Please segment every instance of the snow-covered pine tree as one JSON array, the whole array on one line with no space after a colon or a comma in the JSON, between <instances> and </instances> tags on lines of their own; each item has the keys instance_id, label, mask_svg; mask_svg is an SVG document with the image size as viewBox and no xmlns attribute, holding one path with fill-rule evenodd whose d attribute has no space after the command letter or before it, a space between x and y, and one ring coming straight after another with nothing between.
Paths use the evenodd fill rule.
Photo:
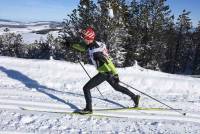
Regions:
<instances>
[{"instance_id":1,"label":"snow-covered pine tree","mask_svg":"<svg viewBox=\"0 0 200 134\"><path fill-rule=\"evenodd\" d=\"M114 62L117 66L123 66L123 65L125 54L124 48L123 48L125 44L124 37L126 37L126 30L124 30L123 17L122 13L123 13L122 9L125 3L124 0L114 0L110 1L104 0L100 0L97 2L98 6L95 5L93 1L89 0L81 0L77 10L76 8L70 16L69 14L69 19L66 19L64 23L63 35L62 36L65 41L64 40L66 47L69 43L67 42L78 42L80 38L80 31L81 29L85 29L86 27L91 26L95 29L97 37L96 36L97 41L99 41L103 42L107 45ZM67 52L68 59L71 59L71 61L74 61L74 58L70 58L70 55L74 53L73 51L69 50ZM67 46L66 49L67 51Z\"/></svg>"},{"instance_id":2,"label":"snow-covered pine tree","mask_svg":"<svg viewBox=\"0 0 200 134\"><path fill-rule=\"evenodd\" d=\"M105 0L99 0L98 2L100 6L99 7L100 15L97 24L98 24L97 28L99 32L97 33L100 34L98 37L101 41L105 42L108 47L110 54L113 59L113 62L118 66L124 66L125 59L126 53L124 48L126 44L127 32L125 28L124 14L126 9L125 8L127 7L124 0L113 0L109 1Z\"/></svg>"},{"instance_id":3,"label":"snow-covered pine tree","mask_svg":"<svg viewBox=\"0 0 200 134\"><path fill-rule=\"evenodd\" d=\"M125 66L130 66L134 65L134 60L139 60L138 56L139 58L140 53L137 52L138 48L139 47L140 47L141 42L143 33L141 33L140 26L140 7L139 2L136 1L138 0L132 0L132 2L131 2L127 12L126 15L127 15L127 19L126 28L128 32L127 41L125 48L127 53L126 54Z\"/></svg>"},{"instance_id":4,"label":"snow-covered pine tree","mask_svg":"<svg viewBox=\"0 0 200 134\"><path fill-rule=\"evenodd\" d=\"M97 11L96 10L97 8L94 2L90 0L81 0L79 6L78 4L78 8L73 10L73 13L70 15L68 15L68 19L67 19L63 22L64 26L63 31L61 35L63 40L62 42L63 46L61 47L64 48L66 50L65 59L71 61L76 61L77 59L74 53L76 52L69 48L69 45L74 42L79 42L81 38L81 37L80 33L82 29L84 29L89 26L93 26L95 28L93 25L96 21L96 17L95 17L97 13L96 13ZM82 53L76 53L76 55L80 55ZM81 57L83 57L82 55Z\"/></svg>"},{"instance_id":5,"label":"snow-covered pine tree","mask_svg":"<svg viewBox=\"0 0 200 134\"><path fill-rule=\"evenodd\" d=\"M142 39L136 51L139 55L138 56L139 61L143 62L139 62L142 66L153 69L160 69L165 59L166 47L166 43L163 36L163 33L166 28L166 24L170 23L169 22L170 14L169 6L165 5L166 0L142 0L140 1L139 16L140 27L139 34Z\"/></svg>"},{"instance_id":6,"label":"snow-covered pine tree","mask_svg":"<svg viewBox=\"0 0 200 134\"><path fill-rule=\"evenodd\" d=\"M170 20L169 24L166 25L166 28L164 32L164 39L167 44L167 48L166 48L167 50L165 55L166 59L164 61L162 67L161 65L162 71L170 73L174 72L173 71L173 66L175 58L175 51L176 41L177 33L175 28L174 17L173 15L171 18L171 22Z\"/></svg>"},{"instance_id":7,"label":"snow-covered pine tree","mask_svg":"<svg viewBox=\"0 0 200 134\"><path fill-rule=\"evenodd\" d=\"M113 36L113 38L111 34L112 39L111 42L112 46L110 50L112 55L113 53L116 55L113 55L115 64L120 67L125 66L126 55L127 53L125 49L125 46L128 45L128 36L129 38L128 32L126 26L127 28L128 20L128 5L127 5L125 0L113 0L111 4L111 6L113 10L114 17L113 18L115 22L116 26L114 30Z\"/></svg>"},{"instance_id":8,"label":"snow-covered pine tree","mask_svg":"<svg viewBox=\"0 0 200 134\"><path fill-rule=\"evenodd\" d=\"M40 47L38 41L35 41L35 43L32 43L26 46L26 50L27 48L26 53L26 58L37 59L39 58L40 52Z\"/></svg>"},{"instance_id":9,"label":"snow-covered pine tree","mask_svg":"<svg viewBox=\"0 0 200 134\"><path fill-rule=\"evenodd\" d=\"M9 32L10 30L10 29L6 27L3 31L5 32Z\"/></svg>"},{"instance_id":10,"label":"snow-covered pine tree","mask_svg":"<svg viewBox=\"0 0 200 134\"><path fill-rule=\"evenodd\" d=\"M1 42L0 40L1 44L1 55L8 56L16 57L20 57L22 48L23 48L22 45L22 36L20 34L10 33L6 33L0 36L1 40L0 38Z\"/></svg>"},{"instance_id":11,"label":"snow-covered pine tree","mask_svg":"<svg viewBox=\"0 0 200 134\"><path fill-rule=\"evenodd\" d=\"M129 34L131 37L129 39L129 46L127 46L127 56L126 65L130 64L132 65L131 61L127 58L133 58L138 61L140 65L147 68L156 69L161 69L163 65L165 62L166 57L165 56L167 45L166 40L164 36L164 33L171 20L170 11L169 6L165 4L166 0L140 0L142 1L133 0L131 3L129 10L129 23L128 28ZM134 61L133 59L132 62Z\"/></svg>"},{"instance_id":12,"label":"snow-covered pine tree","mask_svg":"<svg viewBox=\"0 0 200 134\"><path fill-rule=\"evenodd\" d=\"M66 52L64 48L61 47L63 47L62 42L62 38L60 37L55 38L52 34L48 34L47 37L46 44L50 45L49 46L50 52L50 59L60 60L61 58L61 60L65 59L65 54Z\"/></svg>"},{"instance_id":13,"label":"snow-covered pine tree","mask_svg":"<svg viewBox=\"0 0 200 134\"><path fill-rule=\"evenodd\" d=\"M200 20L198 24L198 25L193 34L194 49L193 65L192 68L192 74L194 74L198 75L196 74L200 75Z\"/></svg>"},{"instance_id":14,"label":"snow-covered pine tree","mask_svg":"<svg viewBox=\"0 0 200 134\"><path fill-rule=\"evenodd\" d=\"M192 46L191 33L190 31L192 27L191 19L189 17L190 12L188 12L185 10L184 9L181 15L179 15L177 22L177 29L176 29L178 33L177 38L176 46L175 51L175 57L174 64L173 73L179 72L180 73L186 73L186 71L191 70L189 67L191 65L190 60L191 62L192 52Z\"/></svg>"},{"instance_id":15,"label":"snow-covered pine tree","mask_svg":"<svg viewBox=\"0 0 200 134\"><path fill-rule=\"evenodd\" d=\"M52 60L55 58L54 51L55 53L55 48L57 47L54 47L58 44L55 42L55 39L52 34L49 34L48 33L46 42L49 46L50 51L49 49L50 53L49 51L50 55L49 59Z\"/></svg>"},{"instance_id":16,"label":"snow-covered pine tree","mask_svg":"<svg viewBox=\"0 0 200 134\"><path fill-rule=\"evenodd\" d=\"M3 56L3 48L4 50L3 46L3 42L2 35L0 35L0 55Z\"/></svg>"}]
</instances>

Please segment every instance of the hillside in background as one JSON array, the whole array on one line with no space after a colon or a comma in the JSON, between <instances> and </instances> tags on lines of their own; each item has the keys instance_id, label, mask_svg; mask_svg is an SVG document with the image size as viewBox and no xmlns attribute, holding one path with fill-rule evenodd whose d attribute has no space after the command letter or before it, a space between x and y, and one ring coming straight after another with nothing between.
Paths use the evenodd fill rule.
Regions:
<instances>
[{"instance_id":1,"label":"hillside in background","mask_svg":"<svg viewBox=\"0 0 200 134\"><path fill-rule=\"evenodd\" d=\"M45 40L47 36L47 34L51 34L56 37L58 36L58 32L59 32L62 26L62 23L60 22L50 21L46 21L28 22L21 22L8 20L0 19L0 35L4 34L7 32L15 33L17 34L21 34L23 38L24 43L32 43L36 40L40 41L38 40L42 39Z\"/></svg>"}]
</instances>

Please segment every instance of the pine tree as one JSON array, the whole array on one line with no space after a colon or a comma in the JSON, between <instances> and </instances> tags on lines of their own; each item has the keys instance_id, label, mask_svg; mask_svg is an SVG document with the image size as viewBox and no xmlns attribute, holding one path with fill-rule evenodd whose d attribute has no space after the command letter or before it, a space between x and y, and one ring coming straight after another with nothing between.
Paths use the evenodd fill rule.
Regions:
<instances>
[{"instance_id":1,"label":"pine tree","mask_svg":"<svg viewBox=\"0 0 200 134\"><path fill-rule=\"evenodd\" d=\"M126 56L125 66L132 66L134 64L134 60L139 60L140 54L141 51L138 49L141 43L142 38L142 34L140 26L141 26L140 23L140 6L137 0L132 0L132 1L128 9L127 20L126 28L128 32L127 41L125 48L127 53Z\"/></svg>"},{"instance_id":2,"label":"pine tree","mask_svg":"<svg viewBox=\"0 0 200 134\"><path fill-rule=\"evenodd\" d=\"M66 51L65 58L66 59L70 61L76 61L77 59L76 55L80 55L82 53L79 53L75 54L75 51L74 51L68 46L74 42L80 42L81 38L81 30L82 30L89 26L93 26L94 28L93 24L96 24L96 20L95 15L97 11L96 10L97 8L93 1L87 0L81 0L79 5L77 9L74 9L72 14L67 16L70 17L64 21L64 25L62 37L62 44L64 45L60 46ZM82 55L81 57L83 57Z\"/></svg>"},{"instance_id":3,"label":"pine tree","mask_svg":"<svg viewBox=\"0 0 200 134\"><path fill-rule=\"evenodd\" d=\"M103 42L105 42L108 47L110 54L113 59L113 62L119 67L120 65L120 67L124 66L125 58L126 55L125 48L127 37L127 33L126 28L125 26L127 22L127 17L126 13L127 9L128 11L127 6L124 0L113 0L109 1L104 0L100 1L101 13L101 15L102 19L103 17L103 22L97 24L101 24L103 25L101 26L105 28L100 28L104 31L104 38ZM103 24L106 23L107 25Z\"/></svg>"},{"instance_id":4,"label":"pine tree","mask_svg":"<svg viewBox=\"0 0 200 134\"><path fill-rule=\"evenodd\" d=\"M167 42L166 53L166 58L162 67L162 70L165 72L172 73L173 71L173 66L175 58L175 50L176 42L175 42L177 35L176 37L177 33L175 27L174 20L174 16L172 16L171 21L166 27L165 31L164 32L164 37L166 44Z\"/></svg>"},{"instance_id":5,"label":"pine tree","mask_svg":"<svg viewBox=\"0 0 200 134\"><path fill-rule=\"evenodd\" d=\"M169 6L165 5L166 0L141 0L139 3L135 0L131 3L131 9L130 13L132 18L134 19L130 19L131 21L130 25L130 29L134 29L131 33L133 34L132 38L136 38L136 41L133 40L133 42L138 43L132 47L132 48L136 49L133 51L137 54L134 55L137 61L138 59L139 63L139 64L145 67L153 69L160 69L164 63L166 50L166 43L163 34L167 24L169 23L171 17L170 14ZM133 33L136 32L135 34Z\"/></svg>"},{"instance_id":6,"label":"pine tree","mask_svg":"<svg viewBox=\"0 0 200 134\"><path fill-rule=\"evenodd\" d=\"M179 16L177 23L177 29L176 29L178 33L177 38L177 40L175 50L174 65L173 69L173 73L177 72L184 73L182 72L186 73L186 71L188 71L190 64L192 52L192 44L191 35L190 31L192 27L191 19L189 17L190 12L188 12L185 10L182 11L184 12L180 15Z\"/></svg>"},{"instance_id":7,"label":"pine tree","mask_svg":"<svg viewBox=\"0 0 200 134\"><path fill-rule=\"evenodd\" d=\"M192 70L192 74L195 75L200 75L200 23L199 21L198 26L195 30L193 34L193 40L195 48L194 49L193 65Z\"/></svg>"},{"instance_id":8,"label":"pine tree","mask_svg":"<svg viewBox=\"0 0 200 134\"><path fill-rule=\"evenodd\" d=\"M3 42L2 35L0 35L0 55L3 56L3 48L4 50L3 46Z\"/></svg>"},{"instance_id":9,"label":"pine tree","mask_svg":"<svg viewBox=\"0 0 200 134\"><path fill-rule=\"evenodd\" d=\"M7 56L20 57L21 53L22 45L22 36L19 34L11 33L7 33L3 35L1 35L0 39L1 37L0 41L1 39L1 55Z\"/></svg>"},{"instance_id":10,"label":"pine tree","mask_svg":"<svg viewBox=\"0 0 200 134\"><path fill-rule=\"evenodd\" d=\"M111 1L105 0L98 0L98 12L96 22L95 29L97 33L97 40L98 40L105 43L107 46L111 57L112 57L114 64L121 67L124 66L125 58L126 55L125 48L127 37L127 31L125 26L127 22L127 12L128 8L126 4L125 0L109 0Z\"/></svg>"},{"instance_id":11,"label":"pine tree","mask_svg":"<svg viewBox=\"0 0 200 134\"><path fill-rule=\"evenodd\" d=\"M69 19L64 22L65 26L63 32L64 32L63 37L66 46L71 43L68 42L79 42L80 40L80 30L85 28L89 26L93 27L96 33L96 40L99 41L104 42L107 46L110 52L110 54L113 59L114 63L118 66L123 66L123 64L125 57L125 52L124 48L126 37L126 31L124 28L124 16L123 7L127 7L125 5L125 1L123 0L111 0L113 1L102 0L97 2L98 6L97 6L92 2L94 1L86 0L82 0L79 5L77 9L73 11L73 14L69 15ZM74 51L68 50L68 60L69 58L70 60L70 55L74 53ZM71 60L75 61L74 60L74 58L72 56ZM67 46L66 49L68 49Z\"/></svg>"},{"instance_id":12,"label":"pine tree","mask_svg":"<svg viewBox=\"0 0 200 134\"><path fill-rule=\"evenodd\" d=\"M49 46L50 51L49 54L50 52L50 57L48 58L53 59L55 58L54 51L55 53L55 48L56 44L55 39L52 34L48 34L47 37L47 41L46 42Z\"/></svg>"},{"instance_id":13,"label":"pine tree","mask_svg":"<svg viewBox=\"0 0 200 134\"><path fill-rule=\"evenodd\" d=\"M9 32L10 30L10 29L6 27L3 31L5 32Z\"/></svg>"},{"instance_id":14,"label":"pine tree","mask_svg":"<svg viewBox=\"0 0 200 134\"><path fill-rule=\"evenodd\" d=\"M95 27L94 26L95 23L94 23L96 20L96 13L97 13L96 9L97 9L96 5L93 1L89 0L81 0L80 3L79 7L78 5L78 10L80 18L79 23L80 27L79 25L79 30L82 29L84 29L88 27L89 26Z\"/></svg>"}]
</instances>

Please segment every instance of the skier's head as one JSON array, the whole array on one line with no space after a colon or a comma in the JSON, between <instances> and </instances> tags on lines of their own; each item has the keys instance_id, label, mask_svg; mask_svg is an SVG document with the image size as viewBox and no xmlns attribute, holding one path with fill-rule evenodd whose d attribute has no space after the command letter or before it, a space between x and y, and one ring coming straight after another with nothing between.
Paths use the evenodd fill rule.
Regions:
<instances>
[{"instance_id":1,"label":"skier's head","mask_svg":"<svg viewBox=\"0 0 200 134\"><path fill-rule=\"evenodd\" d=\"M94 41L95 37L96 36L93 28L91 27L90 27L86 28L86 29L82 31L82 36L84 40L88 45L92 43Z\"/></svg>"}]
</instances>

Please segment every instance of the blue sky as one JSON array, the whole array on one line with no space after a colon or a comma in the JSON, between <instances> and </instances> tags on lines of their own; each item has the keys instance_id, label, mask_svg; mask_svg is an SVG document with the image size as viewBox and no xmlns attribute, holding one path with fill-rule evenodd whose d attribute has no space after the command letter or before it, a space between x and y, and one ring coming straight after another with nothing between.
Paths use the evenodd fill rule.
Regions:
<instances>
[{"instance_id":1,"label":"blue sky","mask_svg":"<svg viewBox=\"0 0 200 134\"><path fill-rule=\"evenodd\" d=\"M7 19L21 21L34 21L45 20L62 21L72 10L72 9L76 8L79 3L80 0L0 0L0 18L3 19ZM191 11L190 17L195 25L197 25L198 21L200 21L200 0L167 0L167 4L169 4L170 8L177 18L179 16L178 15L182 13L183 9L186 9L187 11Z\"/></svg>"},{"instance_id":2,"label":"blue sky","mask_svg":"<svg viewBox=\"0 0 200 134\"><path fill-rule=\"evenodd\" d=\"M79 1L80 0L0 0L0 17L1 19L5 19L21 21L30 21L47 20L62 21L64 17L65 19L67 15L70 12L78 5Z\"/></svg>"},{"instance_id":3,"label":"blue sky","mask_svg":"<svg viewBox=\"0 0 200 134\"><path fill-rule=\"evenodd\" d=\"M172 10L172 14L174 14L176 18L182 13L183 9L186 9L186 11L191 11L190 18L191 20L192 18L193 25L196 26L197 26L198 22L199 20L200 22L200 0L167 0L167 4L169 5L171 10Z\"/></svg>"}]
</instances>

